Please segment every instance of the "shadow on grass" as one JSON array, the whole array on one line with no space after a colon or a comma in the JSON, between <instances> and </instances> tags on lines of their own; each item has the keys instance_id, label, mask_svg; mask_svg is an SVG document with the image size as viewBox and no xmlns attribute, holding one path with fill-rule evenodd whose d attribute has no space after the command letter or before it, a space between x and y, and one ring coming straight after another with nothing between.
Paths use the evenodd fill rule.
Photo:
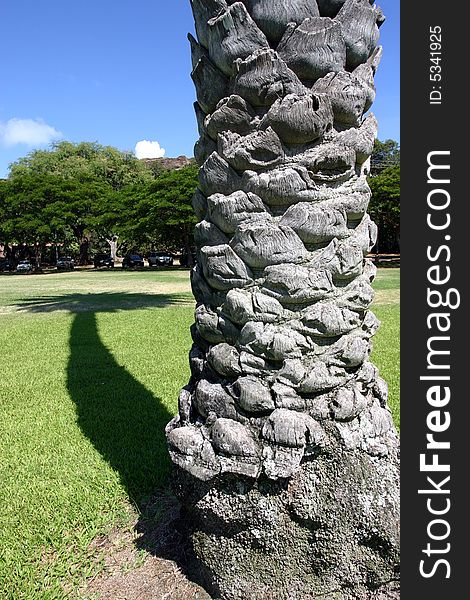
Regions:
<instances>
[{"instance_id":1,"label":"shadow on grass","mask_svg":"<svg viewBox=\"0 0 470 600\"><path fill-rule=\"evenodd\" d=\"M47 313L66 310L74 314L70 332L70 352L67 370L67 385L70 396L76 405L77 422L83 433L102 456L119 475L121 482L132 501L141 509L146 505L151 494L166 481L170 463L165 441L164 428L173 416L161 401L115 360L100 338L97 325L97 313L136 309L147 307L162 307L187 302L187 297L176 295L127 294L121 293L103 293L99 294L76 294L38 298L23 301L16 306L20 310L36 313Z\"/></svg>"},{"instance_id":2,"label":"shadow on grass","mask_svg":"<svg viewBox=\"0 0 470 600\"><path fill-rule=\"evenodd\" d=\"M24 311L32 313L47 313L59 311L65 311L73 313L92 312L117 312L123 310L133 310L156 307L157 308L194 303L191 293L167 294L134 293L116 292L103 292L101 293L80 293L44 296L24 299L16 302L15 307L20 312Z\"/></svg>"},{"instance_id":3,"label":"shadow on grass","mask_svg":"<svg viewBox=\"0 0 470 600\"><path fill-rule=\"evenodd\" d=\"M17 305L17 309L34 313L50 313L54 311L68 311L74 314L70 332L70 352L67 370L67 385L69 393L76 406L77 424L99 453L119 475L122 485L140 513L135 529L136 534L135 547L162 559L174 561L189 580L197 580L193 573L194 556L187 537L180 525L180 505L169 489L170 458L167 450L164 428L173 416L163 402L120 365L100 339L97 320L97 313L152 307L187 305L191 297L186 294L160 295L111 293L53 296L24 300ZM193 597L211 598L199 587L198 595Z\"/></svg>"},{"instance_id":4,"label":"shadow on grass","mask_svg":"<svg viewBox=\"0 0 470 600\"><path fill-rule=\"evenodd\" d=\"M131 499L140 507L157 485L161 484L169 465L164 433L164 428L172 416L162 402L138 381L123 367L119 365L101 341L97 329L96 314L92 312L76 313L70 332L70 356L67 371L67 382L69 393L76 405L78 425L103 457L120 476L121 482Z\"/></svg>"}]
</instances>

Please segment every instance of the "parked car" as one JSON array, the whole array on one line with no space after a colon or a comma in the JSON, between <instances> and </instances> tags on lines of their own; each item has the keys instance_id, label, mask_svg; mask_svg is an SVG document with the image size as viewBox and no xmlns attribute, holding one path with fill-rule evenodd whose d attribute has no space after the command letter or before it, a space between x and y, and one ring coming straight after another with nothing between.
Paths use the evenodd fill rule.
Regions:
<instances>
[{"instance_id":1,"label":"parked car","mask_svg":"<svg viewBox=\"0 0 470 600\"><path fill-rule=\"evenodd\" d=\"M0 272L8 271L12 271L13 270L13 266L12 262L8 259L6 258L1 258L0 261Z\"/></svg>"},{"instance_id":2,"label":"parked car","mask_svg":"<svg viewBox=\"0 0 470 600\"><path fill-rule=\"evenodd\" d=\"M105 267L110 268L114 268L114 260L112 256L108 254L97 254L94 259L94 267L96 268Z\"/></svg>"},{"instance_id":3,"label":"parked car","mask_svg":"<svg viewBox=\"0 0 470 600\"><path fill-rule=\"evenodd\" d=\"M19 273L31 273L33 270L33 265L31 261L27 260L24 260L19 262L15 270Z\"/></svg>"},{"instance_id":4,"label":"parked car","mask_svg":"<svg viewBox=\"0 0 470 600\"><path fill-rule=\"evenodd\" d=\"M193 247L190 254L184 249L181 250L180 262L180 266L184 267L188 267L190 264L190 256L193 266L196 262L197 257L196 253L196 249Z\"/></svg>"},{"instance_id":5,"label":"parked car","mask_svg":"<svg viewBox=\"0 0 470 600\"><path fill-rule=\"evenodd\" d=\"M61 257L57 260L56 267L59 270L69 270L74 269L74 260L70 257Z\"/></svg>"},{"instance_id":6,"label":"parked car","mask_svg":"<svg viewBox=\"0 0 470 600\"><path fill-rule=\"evenodd\" d=\"M129 253L131 254L126 255L123 260L122 265L123 268L143 268L144 266L144 259L139 254L133 253Z\"/></svg>"},{"instance_id":7,"label":"parked car","mask_svg":"<svg viewBox=\"0 0 470 600\"><path fill-rule=\"evenodd\" d=\"M158 266L173 266L173 256L167 252L151 252L147 257L149 267Z\"/></svg>"}]
</instances>

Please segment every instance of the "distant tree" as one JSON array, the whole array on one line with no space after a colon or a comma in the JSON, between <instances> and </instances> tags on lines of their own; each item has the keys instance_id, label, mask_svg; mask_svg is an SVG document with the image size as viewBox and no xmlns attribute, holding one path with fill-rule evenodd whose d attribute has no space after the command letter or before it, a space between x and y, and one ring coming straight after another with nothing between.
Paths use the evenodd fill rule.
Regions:
<instances>
[{"instance_id":1,"label":"distant tree","mask_svg":"<svg viewBox=\"0 0 470 600\"><path fill-rule=\"evenodd\" d=\"M194 244L193 235L194 227L197 221L191 202L198 184L198 167L194 164L177 170L167 171L161 174L155 181L150 183L148 187L150 201L152 205L149 215L149 225L157 234L159 238L168 247L176 249L184 249L187 256L191 258L191 248Z\"/></svg>"},{"instance_id":2,"label":"distant tree","mask_svg":"<svg viewBox=\"0 0 470 600\"><path fill-rule=\"evenodd\" d=\"M369 178L369 182L372 192L372 198L368 209L369 213L378 226L379 231L378 240L376 248L378 252L399 252L400 220L400 165L395 165L384 169L377 175Z\"/></svg>"},{"instance_id":3,"label":"distant tree","mask_svg":"<svg viewBox=\"0 0 470 600\"><path fill-rule=\"evenodd\" d=\"M60 142L52 145L50 150L35 150L12 165L4 192L4 202L9 207L5 226L10 239L29 244L34 238L34 244L39 247L47 241L63 242L72 235L80 253L79 264L88 264L90 243L98 215L104 212L110 196L131 185L144 184L152 180L153 174L130 153L121 152L115 148L87 142L76 144L68 142ZM113 239L114 231L102 232L103 238Z\"/></svg>"},{"instance_id":4,"label":"distant tree","mask_svg":"<svg viewBox=\"0 0 470 600\"><path fill-rule=\"evenodd\" d=\"M34 249L35 260L40 263L43 245L51 238L52 232L51 224L45 216L44 210L50 198L49 176L39 175L30 173L16 181L6 181L2 188L2 232L6 242L14 246L25 245Z\"/></svg>"},{"instance_id":5,"label":"distant tree","mask_svg":"<svg viewBox=\"0 0 470 600\"><path fill-rule=\"evenodd\" d=\"M85 142L81 143L60 142L52 145L49 150L35 150L12 165L7 180L0 183L0 235L12 245L33 247L39 263L47 243L63 246L63 250L74 248L79 255L79 264L87 264L90 259L91 244L103 251L107 246L114 256L118 250L117 240L123 250L160 248L175 251L185 248L188 255L193 244L192 234L195 222L191 200L197 185L197 168L193 163L179 168L180 164L188 161L183 157L167 160L165 169L160 163L153 170L130 154L94 143Z\"/></svg>"},{"instance_id":6,"label":"distant tree","mask_svg":"<svg viewBox=\"0 0 470 600\"><path fill-rule=\"evenodd\" d=\"M94 142L88 142L74 143L66 141L52 143L50 150L35 150L11 165L9 178L16 178L26 173L40 173L54 174L65 179L83 180L87 181L98 180L105 183L115 190L119 190L128 185L152 180L153 176L149 169L130 152L123 152L111 146L103 146Z\"/></svg>"},{"instance_id":7,"label":"distant tree","mask_svg":"<svg viewBox=\"0 0 470 600\"><path fill-rule=\"evenodd\" d=\"M79 264L88 264L91 238L93 233L94 217L102 205L106 203L107 196L110 192L109 187L106 182L96 178L91 178L78 180L55 177L55 197L50 201L45 209L45 214L49 217L57 232L71 232L79 249Z\"/></svg>"},{"instance_id":8,"label":"distant tree","mask_svg":"<svg viewBox=\"0 0 470 600\"><path fill-rule=\"evenodd\" d=\"M5 224L6 220L6 205L7 183L7 179L0 179L0 243L4 243L6 240Z\"/></svg>"},{"instance_id":9,"label":"distant tree","mask_svg":"<svg viewBox=\"0 0 470 600\"><path fill-rule=\"evenodd\" d=\"M179 169L162 171L155 180L144 184L130 186L111 196L106 210L98 220L102 228L116 231L128 249L158 247L165 250L176 252L183 248L189 253L193 242L193 231L196 220L191 201L197 186L197 166L191 165Z\"/></svg>"},{"instance_id":10,"label":"distant tree","mask_svg":"<svg viewBox=\"0 0 470 600\"><path fill-rule=\"evenodd\" d=\"M400 148L399 143L392 139L388 139L384 141L376 140L371 158L371 174L376 175L386 168L399 165L400 161Z\"/></svg>"}]
</instances>

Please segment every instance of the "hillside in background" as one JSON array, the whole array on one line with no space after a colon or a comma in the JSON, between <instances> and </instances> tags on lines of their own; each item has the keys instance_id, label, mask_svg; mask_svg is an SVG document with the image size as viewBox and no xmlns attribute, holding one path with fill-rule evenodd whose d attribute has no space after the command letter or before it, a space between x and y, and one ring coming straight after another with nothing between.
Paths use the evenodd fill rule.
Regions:
<instances>
[{"instance_id":1,"label":"hillside in background","mask_svg":"<svg viewBox=\"0 0 470 600\"><path fill-rule=\"evenodd\" d=\"M150 158L140 159L145 164L152 170L177 170L187 166L195 164L194 158L189 158L183 155L173 158L169 157L157 158L152 159Z\"/></svg>"}]
</instances>

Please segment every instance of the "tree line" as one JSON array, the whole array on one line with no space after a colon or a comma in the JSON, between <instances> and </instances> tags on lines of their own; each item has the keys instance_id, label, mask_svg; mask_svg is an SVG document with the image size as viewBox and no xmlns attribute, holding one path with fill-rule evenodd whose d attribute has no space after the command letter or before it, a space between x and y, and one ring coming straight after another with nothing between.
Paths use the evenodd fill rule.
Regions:
<instances>
[{"instance_id":1,"label":"tree line","mask_svg":"<svg viewBox=\"0 0 470 600\"><path fill-rule=\"evenodd\" d=\"M144 253L156 248L173 252L192 246L192 230L196 221L191 206L191 198L197 185L197 167L193 164L171 171L162 169L156 164L139 161L133 154L119 151L115 148L87 142L80 143L58 142L48 150L36 150L11 165L8 178L0 181L0 241L5 246L4 254L13 259L33 257L37 263L53 263L58 249L61 254L71 254L83 265L88 264L94 252L109 251L109 241L118 237L120 254L137 249Z\"/></svg>"},{"instance_id":2,"label":"tree line","mask_svg":"<svg viewBox=\"0 0 470 600\"><path fill-rule=\"evenodd\" d=\"M191 198L197 186L197 167L194 163L174 170L161 169L158 162L139 161L133 154L95 143L84 142L76 144L63 141L53 144L49 150L35 150L11 165L8 178L0 181L0 244L3 248L3 254L14 261L24 258L33 258L37 264L54 262L58 255L73 255L81 265L89 264L95 252L110 252L111 241L118 238L118 254L134 251L145 253L157 249L176 253L182 250L189 255L193 243L193 229L196 221L191 204ZM369 211L379 226L379 252L399 252L400 178L399 145L391 140L376 143L369 180L373 193Z\"/></svg>"},{"instance_id":3,"label":"tree line","mask_svg":"<svg viewBox=\"0 0 470 600\"><path fill-rule=\"evenodd\" d=\"M372 191L372 196L368 211L378 227L378 239L374 251L378 253L400 253L400 148L397 142L389 139L382 142L377 139L371 159L371 171L368 181Z\"/></svg>"}]
</instances>

